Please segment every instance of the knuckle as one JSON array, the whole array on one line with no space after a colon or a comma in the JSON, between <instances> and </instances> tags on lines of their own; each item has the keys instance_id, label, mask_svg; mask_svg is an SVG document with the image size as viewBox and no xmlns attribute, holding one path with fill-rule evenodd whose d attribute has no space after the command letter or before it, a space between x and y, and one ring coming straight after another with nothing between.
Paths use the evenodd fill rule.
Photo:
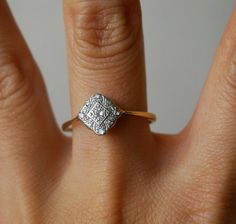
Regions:
<instances>
[{"instance_id":1,"label":"knuckle","mask_svg":"<svg viewBox=\"0 0 236 224\"><path fill-rule=\"evenodd\" d=\"M31 88L29 83L29 79L26 79L20 65L17 60L10 56L5 55L3 59L1 57L0 62L0 109L2 110L9 109L9 108L22 106L25 102L26 101L28 101L29 97L31 94Z\"/></svg>"},{"instance_id":2,"label":"knuckle","mask_svg":"<svg viewBox=\"0 0 236 224\"><path fill-rule=\"evenodd\" d=\"M73 32L73 44L76 44L76 48L72 48L79 51L80 56L94 58L108 58L125 52L133 46L138 36L141 24L140 10L138 6L138 1L131 1L133 5L120 1L113 0L109 1L103 0L98 1L78 1L71 6L69 10Z\"/></svg>"}]
</instances>

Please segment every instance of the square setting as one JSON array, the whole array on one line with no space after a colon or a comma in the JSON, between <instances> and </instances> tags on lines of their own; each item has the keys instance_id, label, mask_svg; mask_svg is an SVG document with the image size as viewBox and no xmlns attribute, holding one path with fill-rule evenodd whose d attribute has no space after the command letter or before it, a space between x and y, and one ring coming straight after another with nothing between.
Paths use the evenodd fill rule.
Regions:
<instances>
[{"instance_id":1,"label":"square setting","mask_svg":"<svg viewBox=\"0 0 236 224\"><path fill-rule=\"evenodd\" d=\"M87 101L79 113L78 117L88 128L92 130L98 135L105 135L109 129L111 129L115 124L117 120L122 114L121 110L111 102L111 100L100 94L95 94Z\"/></svg>"}]
</instances>

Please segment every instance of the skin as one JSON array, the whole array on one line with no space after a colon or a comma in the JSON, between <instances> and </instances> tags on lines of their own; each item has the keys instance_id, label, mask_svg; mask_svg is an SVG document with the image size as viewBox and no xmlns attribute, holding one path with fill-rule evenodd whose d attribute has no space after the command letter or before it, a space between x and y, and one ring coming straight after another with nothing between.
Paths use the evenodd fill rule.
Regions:
<instances>
[{"instance_id":1,"label":"skin","mask_svg":"<svg viewBox=\"0 0 236 224\"><path fill-rule=\"evenodd\" d=\"M0 7L0 209L0 223L9 224L15 223L24 224L72 224L76 223L85 224L155 223L160 224L190 223L207 224L235 223L236 147L236 10L232 15L218 50L194 115L186 127L178 135L171 136L151 133L147 120L131 117L121 118L115 127L104 137L96 136L82 124L78 122L74 125L72 138L66 138L58 128L51 110L41 75L16 25L5 0L0 0ZM74 117L87 99L97 91L110 98L123 109L147 111L142 29L140 6L138 0L64 0L65 23L67 38L70 89L72 116Z\"/></svg>"}]
</instances>

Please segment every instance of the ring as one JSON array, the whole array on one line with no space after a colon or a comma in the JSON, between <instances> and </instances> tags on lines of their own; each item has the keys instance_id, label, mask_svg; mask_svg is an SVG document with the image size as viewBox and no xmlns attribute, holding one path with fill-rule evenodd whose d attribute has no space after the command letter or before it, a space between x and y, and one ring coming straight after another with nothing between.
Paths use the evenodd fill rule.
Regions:
<instances>
[{"instance_id":1,"label":"ring","mask_svg":"<svg viewBox=\"0 0 236 224\"><path fill-rule=\"evenodd\" d=\"M75 118L64 123L62 126L63 131L72 131L72 127L73 123L77 121L81 121L90 129L97 135L105 135L116 123L119 118L123 115L130 115L147 119L151 123L156 121L156 115L148 112L136 111L127 111L122 109L117 106L108 98L101 94L95 94L87 100L79 113Z\"/></svg>"}]
</instances>

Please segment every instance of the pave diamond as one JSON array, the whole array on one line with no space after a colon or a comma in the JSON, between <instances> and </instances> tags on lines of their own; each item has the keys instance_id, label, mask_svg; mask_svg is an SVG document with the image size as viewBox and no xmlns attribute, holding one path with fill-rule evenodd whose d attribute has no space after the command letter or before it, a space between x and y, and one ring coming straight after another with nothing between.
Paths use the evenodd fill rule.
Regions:
<instances>
[{"instance_id":1,"label":"pave diamond","mask_svg":"<svg viewBox=\"0 0 236 224\"><path fill-rule=\"evenodd\" d=\"M89 112L88 114L87 114L89 118L93 120L99 125L103 124L102 123L106 118L109 114L110 113L102 104L98 103L97 102Z\"/></svg>"},{"instance_id":2,"label":"pave diamond","mask_svg":"<svg viewBox=\"0 0 236 224\"><path fill-rule=\"evenodd\" d=\"M111 129L114 125L119 117L120 117L122 113L120 109L112 103L109 99L104 96L100 94L95 94L86 102L81 111L80 111L78 116L81 121L89 128L94 131L97 135L105 135L109 129Z\"/></svg>"}]
</instances>

